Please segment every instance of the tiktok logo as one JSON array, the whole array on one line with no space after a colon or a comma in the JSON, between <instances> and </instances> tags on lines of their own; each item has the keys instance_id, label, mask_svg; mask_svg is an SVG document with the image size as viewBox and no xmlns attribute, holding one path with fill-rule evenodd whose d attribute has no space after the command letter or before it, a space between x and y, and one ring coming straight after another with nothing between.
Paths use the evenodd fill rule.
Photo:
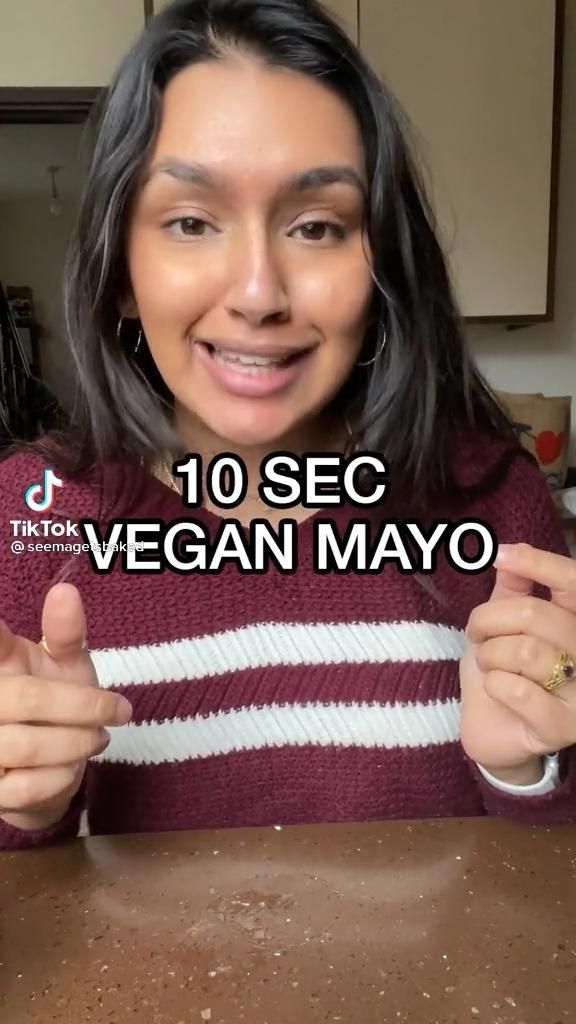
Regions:
<instances>
[{"instance_id":1,"label":"tiktok logo","mask_svg":"<svg viewBox=\"0 0 576 1024\"><path fill-rule=\"evenodd\" d=\"M42 481L29 486L25 492L24 499L26 504L31 511L42 512L47 511L51 506L54 498L55 488L63 486L63 481L56 476L52 469L45 469L43 473Z\"/></svg>"}]
</instances>

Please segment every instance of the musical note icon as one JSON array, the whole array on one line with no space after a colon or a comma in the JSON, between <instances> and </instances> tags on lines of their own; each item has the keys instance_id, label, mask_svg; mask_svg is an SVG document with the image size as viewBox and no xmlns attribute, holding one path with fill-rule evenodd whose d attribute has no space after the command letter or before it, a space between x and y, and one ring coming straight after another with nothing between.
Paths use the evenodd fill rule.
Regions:
<instances>
[{"instance_id":1,"label":"musical note icon","mask_svg":"<svg viewBox=\"0 0 576 1024\"><path fill-rule=\"evenodd\" d=\"M41 512L47 511L51 506L53 501L56 487L63 487L63 481L56 476L52 469L48 468L44 470L41 482L30 485L27 489L24 496L25 503L32 511Z\"/></svg>"}]
</instances>

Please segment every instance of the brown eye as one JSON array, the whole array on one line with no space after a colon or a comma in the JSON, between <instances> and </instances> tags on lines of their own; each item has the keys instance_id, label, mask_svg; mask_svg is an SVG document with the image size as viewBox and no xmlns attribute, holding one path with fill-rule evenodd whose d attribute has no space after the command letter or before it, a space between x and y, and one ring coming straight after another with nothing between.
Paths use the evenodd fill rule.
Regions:
<instances>
[{"instance_id":1,"label":"brown eye","mask_svg":"<svg viewBox=\"0 0 576 1024\"><path fill-rule=\"evenodd\" d=\"M209 226L206 221L193 217L184 217L171 221L167 226L170 231L177 237L204 237Z\"/></svg>"},{"instance_id":2,"label":"brown eye","mask_svg":"<svg viewBox=\"0 0 576 1024\"><path fill-rule=\"evenodd\" d=\"M294 230L301 232L301 236L304 240L314 242L322 242L327 240L330 236L340 240L345 237L344 229L338 224L326 221L312 221L300 225Z\"/></svg>"},{"instance_id":3,"label":"brown eye","mask_svg":"<svg viewBox=\"0 0 576 1024\"><path fill-rule=\"evenodd\" d=\"M311 222L302 226L303 236L308 240L321 240L325 239L327 226L324 222Z\"/></svg>"}]
</instances>

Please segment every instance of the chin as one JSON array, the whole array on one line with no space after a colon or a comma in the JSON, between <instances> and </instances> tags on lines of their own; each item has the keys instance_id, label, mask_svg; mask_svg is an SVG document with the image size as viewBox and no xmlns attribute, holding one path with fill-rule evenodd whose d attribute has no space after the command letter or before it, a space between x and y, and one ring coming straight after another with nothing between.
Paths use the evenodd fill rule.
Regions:
<instances>
[{"instance_id":1,"label":"chin","mask_svg":"<svg viewBox=\"0 0 576 1024\"><path fill-rule=\"evenodd\" d=\"M243 429L237 426L226 430L222 429L217 431L219 437L229 443L231 448L269 448L282 447L282 441L287 432L285 429L275 431L271 430L257 430Z\"/></svg>"},{"instance_id":2,"label":"chin","mask_svg":"<svg viewBox=\"0 0 576 1024\"><path fill-rule=\"evenodd\" d=\"M253 417L252 419L237 417L233 419L212 417L204 419L207 426L220 438L230 444L231 448L238 447L244 448L255 447L263 447L272 448L277 445L280 447L283 440L301 425L302 418Z\"/></svg>"}]
</instances>

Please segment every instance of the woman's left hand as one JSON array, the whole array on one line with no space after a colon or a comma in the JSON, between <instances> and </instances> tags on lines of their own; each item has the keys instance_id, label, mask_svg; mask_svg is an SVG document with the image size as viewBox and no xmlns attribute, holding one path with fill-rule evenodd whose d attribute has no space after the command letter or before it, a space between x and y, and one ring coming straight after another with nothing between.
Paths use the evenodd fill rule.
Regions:
<instances>
[{"instance_id":1,"label":"woman's left hand","mask_svg":"<svg viewBox=\"0 0 576 1024\"><path fill-rule=\"evenodd\" d=\"M519 785L538 783L543 774L542 757L576 744L576 678L570 679L576 660L576 563L569 558L520 544L501 547L495 564L498 571L494 590L489 600L471 613L466 632L470 646L461 662L460 673L462 699L461 716L461 742L468 756L501 781ZM569 659L565 671L568 680L553 690L545 689L564 652ZM535 582L551 589L551 600L547 601L531 595Z\"/></svg>"}]
</instances>

